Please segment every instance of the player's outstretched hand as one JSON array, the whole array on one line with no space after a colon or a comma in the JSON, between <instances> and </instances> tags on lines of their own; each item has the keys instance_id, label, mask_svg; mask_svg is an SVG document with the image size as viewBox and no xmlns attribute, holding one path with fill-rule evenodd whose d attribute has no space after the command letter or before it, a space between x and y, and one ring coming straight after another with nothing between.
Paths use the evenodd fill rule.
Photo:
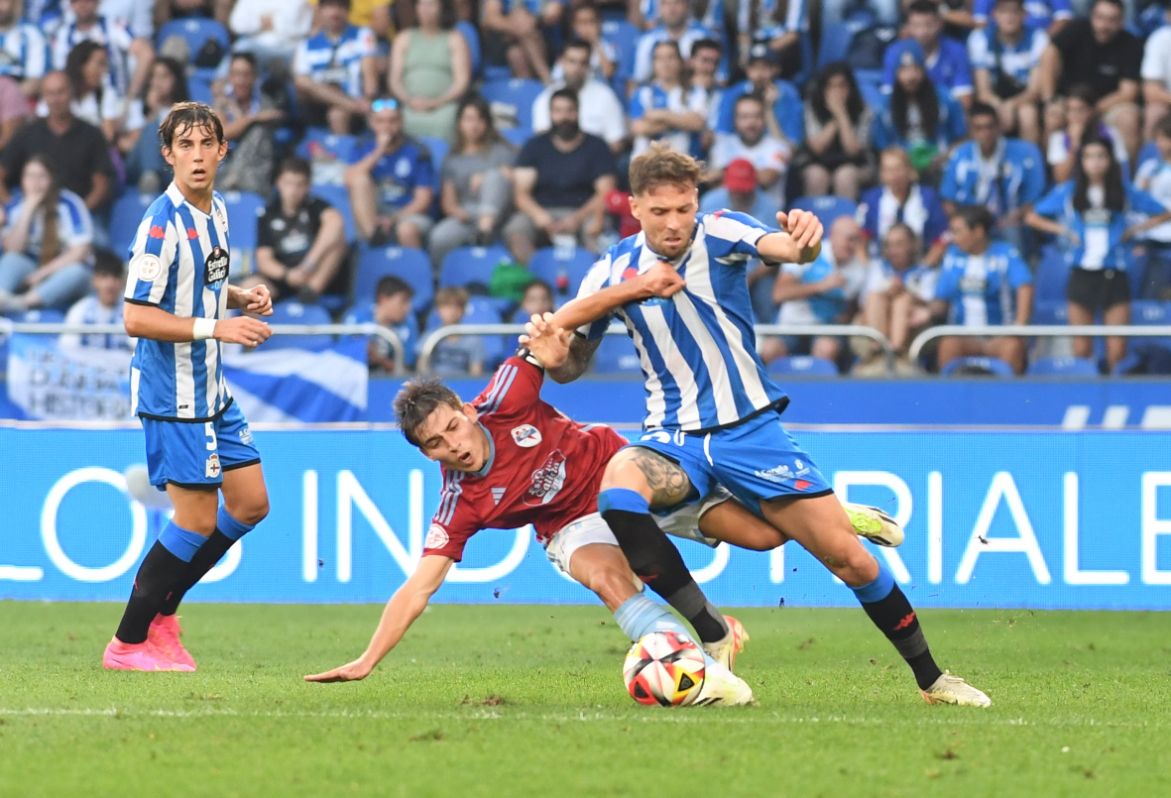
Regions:
<instances>
[{"instance_id":1,"label":"player's outstretched hand","mask_svg":"<svg viewBox=\"0 0 1171 798\"><path fill-rule=\"evenodd\" d=\"M372 671L372 667L365 664L360 660L356 660L347 664L322 673L306 675L303 677L306 682L328 683L355 681L362 680Z\"/></svg>"},{"instance_id":2,"label":"player's outstretched hand","mask_svg":"<svg viewBox=\"0 0 1171 798\"><path fill-rule=\"evenodd\" d=\"M672 296L685 288L686 284L684 280L673 265L661 260L636 278L649 296L667 298Z\"/></svg>"},{"instance_id":3,"label":"player's outstretched hand","mask_svg":"<svg viewBox=\"0 0 1171 798\"><path fill-rule=\"evenodd\" d=\"M560 328L552 323L553 314L548 312L543 315L534 314L526 325L526 334L521 335L519 339L522 346L526 346L534 357L547 369L556 368L563 364L568 357L572 332Z\"/></svg>"},{"instance_id":4,"label":"player's outstretched hand","mask_svg":"<svg viewBox=\"0 0 1171 798\"><path fill-rule=\"evenodd\" d=\"M272 331L268 324L247 316L237 316L231 318L219 320L215 327L215 339L225 343L237 343L254 348L271 337Z\"/></svg>"},{"instance_id":5,"label":"player's outstretched hand","mask_svg":"<svg viewBox=\"0 0 1171 798\"><path fill-rule=\"evenodd\" d=\"M246 291L244 295L245 302L244 309L246 312L261 315L272 315L272 300L270 292L267 286L259 284Z\"/></svg>"},{"instance_id":6,"label":"player's outstretched hand","mask_svg":"<svg viewBox=\"0 0 1171 798\"><path fill-rule=\"evenodd\" d=\"M800 262L811 262L820 254L822 238L824 233L823 225L816 215L808 211L802 210L793 210L789 212L779 211L776 215L778 226L787 232L800 249Z\"/></svg>"}]
</instances>

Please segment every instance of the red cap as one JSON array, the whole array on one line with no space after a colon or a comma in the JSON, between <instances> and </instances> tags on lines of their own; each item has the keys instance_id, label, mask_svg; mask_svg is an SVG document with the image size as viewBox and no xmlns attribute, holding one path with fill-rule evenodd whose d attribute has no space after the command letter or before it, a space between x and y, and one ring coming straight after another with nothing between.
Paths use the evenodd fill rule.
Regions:
<instances>
[{"instance_id":1,"label":"red cap","mask_svg":"<svg viewBox=\"0 0 1171 798\"><path fill-rule=\"evenodd\" d=\"M757 175L756 170L752 163L746 159L740 158L730 162L724 170L724 186L729 192L747 193L755 189L757 185Z\"/></svg>"}]
</instances>

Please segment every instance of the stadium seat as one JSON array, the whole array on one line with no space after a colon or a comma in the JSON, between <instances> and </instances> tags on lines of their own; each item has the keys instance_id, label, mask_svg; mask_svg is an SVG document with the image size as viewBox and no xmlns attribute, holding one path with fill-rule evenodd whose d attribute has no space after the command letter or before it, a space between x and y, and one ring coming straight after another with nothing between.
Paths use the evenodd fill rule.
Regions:
<instances>
[{"instance_id":1,"label":"stadium seat","mask_svg":"<svg viewBox=\"0 0 1171 798\"><path fill-rule=\"evenodd\" d=\"M528 266L533 275L549 284L556 296L563 298L571 298L575 296L582 280L596 261L598 256L588 250L581 248L566 249L555 247L547 247L536 251Z\"/></svg>"},{"instance_id":2,"label":"stadium seat","mask_svg":"<svg viewBox=\"0 0 1171 798\"><path fill-rule=\"evenodd\" d=\"M830 195L823 196L802 196L791 203L793 208L807 210L815 214L827 230L834 220L842 216L855 216L858 207L855 202L847 198Z\"/></svg>"},{"instance_id":3,"label":"stadium seat","mask_svg":"<svg viewBox=\"0 0 1171 798\"><path fill-rule=\"evenodd\" d=\"M591 368L592 372L596 374L641 374L640 362L632 340L629 336L619 335L606 335L596 351Z\"/></svg>"},{"instance_id":4,"label":"stadium seat","mask_svg":"<svg viewBox=\"0 0 1171 798\"><path fill-rule=\"evenodd\" d=\"M188 88L190 100L210 105L214 105L214 94L213 90L214 74L209 75L205 70L197 70L188 76Z\"/></svg>"},{"instance_id":5,"label":"stadium seat","mask_svg":"<svg viewBox=\"0 0 1171 798\"><path fill-rule=\"evenodd\" d=\"M526 128L506 128L498 131L504 139L517 148L517 150L521 149L528 140L534 136L534 132Z\"/></svg>"},{"instance_id":6,"label":"stadium seat","mask_svg":"<svg viewBox=\"0 0 1171 798\"><path fill-rule=\"evenodd\" d=\"M37 323L41 324L60 323L64 321L65 315L64 311L54 308L50 308L45 307L25 310L14 317L13 321L19 323Z\"/></svg>"},{"instance_id":7,"label":"stadium seat","mask_svg":"<svg viewBox=\"0 0 1171 798\"><path fill-rule=\"evenodd\" d=\"M421 250L397 246L372 248L362 244L359 248L354 285L354 303L360 304L373 302L378 281L385 276L391 275L399 277L409 284L414 290L412 306L417 314L430 305L434 291L431 265L427 254Z\"/></svg>"},{"instance_id":8,"label":"stadium seat","mask_svg":"<svg viewBox=\"0 0 1171 798\"><path fill-rule=\"evenodd\" d=\"M506 249L498 244L487 247L460 247L453 250L446 255L440 268L439 287L456 286L487 286L494 270L501 261L510 261L511 257Z\"/></svg>"},{"instance_id":9,"label":"stadium seat","mask_svg":"<svg viewBox=\"0 0 1171 798\"><path fill-rule=\"evenodd\" d=\"M954 359L940 370L941 376L981 376L1010 377L1014 376L1013 370L1009 364L996 358L979 356L969 356Z\"/></svg>"},{"instance_id":10,"label":"stadium seat","mask_svg":"<svg viewBox=\"0 0 1171 798\"><path fill-rule=\"evenodd\" d=\"M455 28L464 38L468 48L471 73L474 79L479 73L482 62L482 51L478 32L472 24L464 19L456 23Z\"/></svg>"},{"instance_id":11,"label":"stadium seat","mask_svg":"<svg viewBox=\"0 0 1171 798\"><path fill-rule=\"evenodd\" d=\"M471 296L461 324L502 324L502 305L498 298L479 296ZM480 336L484 360L483 364L486 371L493 370L515 347L515 336L486 335ZM426 331L423 337L442 326L437 311L432 309L427 318Z\"/></svg>"},{"instance_id":12,"label":"stadium seat","mask_svg":"<svg viewBox=\"0 0 1171 798\"><path fill-rule=\"evenodd\" d=\"M613 47L616 53L617 61L614 78L616 84L622 84L632 74L637 48L637 44L641 34L637 27L625 19L615 19L602 21L602 38ZM615 89L620 99L626 99L625 85Z\"/></svg>"},{"instance_id":13,"label":"stadium seat","mask_svg":"<svg viewBox=\"0 0 1171 798\"><path fill-rule=\"evenodd\" d=\"M327 202L342 215L346 240L351 243L358 238L352 208L347 189L343 186L328 184L311 186L310 193Z\"/></svg>"},{"instance_id":14,"label":"stadium seat","mask_svg":"<svg viewBox=\"0 0 1171 798\"><path fill-rule=\"evenodd\" d=\"M153 201L153 197L141 193L131 188L116 200L111 210L109 228L110 243L111 249L121 257L125 257L146 211Z\"/></svg>"},{"instance_id":15,"label":"stadium seat","mask_svg":"<svg viewBox=\"0 0 1171 798\"><path fill-rule=\"evenodd\" d=\"M224 25L214 19L198 17L171 20L160 27L156 34L155 41L156 50L171 37L181 37L186 43L188 48L188 61L193 62L196 56L209 40L217 40L226 56L230 46L230 35Z\"/></svg>"},{"instance_id":16,"label":"stadium seat","mask_svg":"<svg viewBox=\"0 0 1171 798\"><path fill-rule=\"evenodd\" d=\"M534 102L543 89L543 85L537 80L514 78L504 79L486 80L480 93L491 106L498 106L503 114L516 118L516 127L528 130L532 130L532 109Z\"/></svg>"},{"instance_id":17,"label":"stadium seat","mask_svg":"<svg viewBox=\"0 0 1171 798\"><path fill-rule=\"evenodd\" d=\"M1027 372L1030 376L1060 376L1095 377L1099 376L1099 371L1096 363L1093 359L1068 356L1038 358L1030 363Z\"/></svg>"},{"instance_id":18,"label":"stadium seat","mask_svg":"<svg viewBox=\"0 0 1171 798\"><path fill-rule=\"evenodd\" d=\"M835 364L831 361L823 358L811 356L789 356L780 358L768 364L769 373L783 375L838 376L839 372Z\"/></svg>"},{"instance_id":19,"label":"stadium seat","mask_svg":"<svg viewBox=\"0 0 1171 798\"><path fill-rule=\"evenodd\" d=\"M331 324L332 320L328 312L324 308L317 305L309 305L293 300L274 303L272 316L267 318L267 322L274 325L287 324ZM267 350L282 348L293 348L319 351L330 348L333 344L333 335L281 335L278 330L263 346Z\"/></svg>"},{"instance_id":20,"label":"stadium seat","mask_svg":"<svg viewBox=\"0 0 1171 798\"><path fill-rule=\"evenodd\" d=\"M1035 294L1035 301L1039 304L1045 302L1059 302L1064 303L1066 299L1066 287L1069 275L1069 265L1065 258L1064 253L1055 246L1047 246L1042 249L1041 258L1036 271L1034 284Z\"/></svg>"},{"instance_id":21,"label":"stadium seat","mask_svg":"<svg viewBox=\"0 0 1171 798\"><path fill-rule=\"evenodd\" d=\"M223 193L229 219L230 239L233 251L254 251L257 245L258 221L264 210L265 202L259 195L249 192L233 192Z\"/></svg>"},{"instance_id":22,"label":"stadium seat","mask_svg":"<svg viewBox=\"0 0 1171 798\"><path fill-rule=\"evenodd\" d=\"M850 28L843 23L827 22L823 20L821 28L821 37L818 50L817 64L819 69L833 62L844 60L847 56L850 44L854 34Z\"/></svg>"},{"instance_id":23,"label":"stadium seat","mask_svg":"<svg viewBox=\"0 0 1171 798\"><path fill-rule=\"evenodd\" d=\"M448 154L450 145L446 139L430 136L423 136L418 139L428 149L431 159L434 174L433 187L436 192L436 201L438 201L438 193L441 189L441 179L440 175L442 164Z\"/></svg>"},{"instance_id":24,"label":"stadium seat","mask_svg":"<svg viewBox=\"0 0 1171 798\"><path fill-rule=\"evenodd\" d=\"M1068 304L1064 301L1047 301L1035 303L1030 323L1040 325L1068 324Z\"/></svg>"}]
</instances>

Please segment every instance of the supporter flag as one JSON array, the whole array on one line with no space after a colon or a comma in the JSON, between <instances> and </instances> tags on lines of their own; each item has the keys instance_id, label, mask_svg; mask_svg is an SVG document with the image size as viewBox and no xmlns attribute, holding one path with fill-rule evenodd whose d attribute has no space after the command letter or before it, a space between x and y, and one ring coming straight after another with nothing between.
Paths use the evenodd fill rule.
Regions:
<instances>
[{"instance_id":1,"label":"supporter flag","mask_svg":"<svg viewBox=\"0 0 1171 798\"><path fill-rule=\"evenodd\" d=\"M88 420L125 420L130 418L129 377L130 351L83 347L59 347L54 337L41 335L15 334L9 339L6 380L9 400L26 418L65 421Z\"/></svg>"},{"instance_id":2,"label":"supporter flag","mask_svg":"<svg viewBox=\"0 0 1171 798\"><path fill-rule=\"evenodd\" d=\"M266 350L263 346L252 352L231 353L225 356L224 372L231 392L250 422L350 422L366 420L368 379L365 337L356 337L342 340L332 348L322 351L288 348Z\"/></svg>"}]
</instances>

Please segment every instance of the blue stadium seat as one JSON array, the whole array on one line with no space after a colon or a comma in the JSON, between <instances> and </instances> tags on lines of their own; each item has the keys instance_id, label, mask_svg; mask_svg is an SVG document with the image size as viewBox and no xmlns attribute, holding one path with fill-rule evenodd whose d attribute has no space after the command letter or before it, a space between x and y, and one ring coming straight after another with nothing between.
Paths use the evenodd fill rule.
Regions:
<instances>
[{"instance_id":1,"label":"blue stadium seat","mask_svg":"<svg viewBox=\"0 0 1171 798\"><path fill-rule=\"evenodd\" d=\"M1043 325L1068 324L1068 304L1064 301L1051 301L1037 302L1034 307L1031 320L1032 324Z\"/></svg>"},{"instance_id":2,"label":"blue stadium seat","mask_svg":"<svg viewBox=\"0 0 1171 798\"><path fill-rule=\"evenodd\" d=\"M534 102L543 89L543 84L536 80L516 78L486 80L480 94L492 105L500 105L511 110L510 115L514 112L518 128L532 130L532 108Z\"/></svg>"},{"instance_id":3,"label":"blue stadium seat","mask_svg":"<svg viewBox=\"0 0 1171 798\"><path fill-rule=\"evenodd\" d=\"M136 190L130 189L117 199L111 210L109 227L110 243L111 249L121 257L125 257L146 211L154 197L140 193Z\"/></svg>"},{"instance_id":4,"label":"blue stadium seat","mask_svg":"<svg viewBox=\"0 0 1171 798\"><path fill-rule=\"evenodd\" d=\"M506 128L498 131L504 139L514 146L519 151L529 139L534 136L534 132L527 128Z\"/></svg>"},{"instance_id":5,"label":"blue stadium seat","mask_svg":"<svg viewBox=\"0 0 1171 798\"><path fill-rule=\"evenodd\" d=\"M813 213L820 219L827 230L834 220L841 216L855 217L857 210L857 203L847 198L830 195L824 196L803 196L795 200L791 204L793 208L807 210Z\"/></svg>"},{"instance_id":6,"label":"blue stadium seat","mask_svg":"<svg viewBox=\"0 0 1171 798\"><path fill-rule=\"evenodd\" d=\"M49 308L45 307L25 310L14 317L12 320L18 323L60 323L64 321L65 315L64 311L54 308Z\"/></svg>"},{"instance_id":7,"label":"blue stadium seat","mask_svg":"<svg viewBox=\"0 0 1171 798\"><path fill-rule=\"evenodd\" d=\"M467 324L498 324L502 322L502 305L498 298L479 296L472 296L469 300L462 323ZM492 370L515 349L516 337L512 336L487 335L481 337L485 371ZM432 309L428 316L424 337L441 326L437 311Z\"/></svg>"},{"instance_id":8,"label":"blue stadium seat","mask_svg":"<svg viewBox=\"0 0 1171 798\"><path fill-rule=\"evenodd\" d=\"M789 356L779 358L768 365L769 373L781 375L838 376L839 372L835 364L831 361L823 358L811 356Z\"/></svg>"},{"instance_id":9,"label":"blue stadium seat","mask_svg":"<svg viewBox=\"0 0 1171 798\"><path fill-rule=\"evenodd\" d=\"M226 56L230 46L230 34L221 22L209 18L193 17L171 20L160 27L155 36L155 46L157 50L169 38L176 36L184 39L188 46L189 60L193 60L208 40L216 40L221 46Z\"/></svg>"},{"instance_id":10,"label":"blue stadium seat","mask_svg":"<svg viewBox=\"0 0 1171 798\"><path fill-rule=\"evenodd\" d=\"M350 242L357 240L357 233L351 204L349 199L348 190L343 186L328 184L311 186L310 193L327 202L342 215L346 240Z\"/></svg>"},{"instance_id":11,"label":"blue stadium seat","mask_svg":"<svg viewBox=\"0 0 1171 798\"><path fill-rule=\"evenodd\" d=\"M250 192L224 192L224 198L229 219L231 244L234 251L250 251L256 249L258 220L263 213L265 205L264 199L258 195Z\"/></svg>"},{"instance_id":12,"label":"blue stadium seat","mask_svg":"<svg viewBox=\"0 0 1171 798\"><path fill-rule=\"evenodd\" d=\"M328 312L319 305L309 305L293 300L274 303L272 316L265 320L271 324L331 324L332 320ZM319 351L330 348L333 344L333 335L282 335L277 331L263 346L265 350L278 349L304 349Z\"/></svg>"},{"instance_id":13,"label":"blue stadium seat","mask_svg":"<svg viewBox=\"0 0 1171 798\"><path fill-rule=\"evenodd\" d=\"M941 376L983 376L1010 377L1014 376L1013 370L1009 364L996 358L980 356L969 356L954 359L940 370Z\"/></svg>"},{"instance_id":14,"label":"blue stadium seat","mask_svg":"<svg viewBox=\"0 0 1171 798\"><path fill-rule=\"evenodd\" d=\"M830 63L845 59L854 34L848 26L839 22L828 22L823 19L821 27L821 37L818 51L817 64L819 69Z\"/></svg>"},{"instance_id":15,"label":"blue stadium seat","mask_svg":"<svg viewBox=\"0 0 1171 798\"><path fill-rule=\"evenodd\" d=\"M602 38L616 50L617 60L614 79L620 84L630 77L633 70L638 41L641 34L637 27L625 19L602 21ZM620 99L625 100L625 87L616 90Z\"/></svg>"},{"instance_id":16,"label":"blue stadium seat","mask_svg":"<svg viewBox=\"0 0 1171 798\"><path fill-rule=\"evenodd\" d=\"M1143 326L1154 326L1171 325L1171 302L1152 300L1143 300L1131 302L1131 314L1132 324ZM1171 349L1171 338L1163 337L1152 337L1150 338L1136 338L1131 340L1131 347L1137 349L1160 348Z\"/></svg>"},{"instance_id":17,"label":"blue stadium seat","mask_svg":"<svg viewBox=\"0 0 1171 798\"><path fill-rule=\"evenodd\" d=\"M214 74L209 74L204 70L197 70L188 76L188 89L191 100L210 105L214 104L214 94L213 90Z\"/></svg>"},{"instance_id":18,"label":"blue stadium seat","mask_svg":"<svg viewBox=\"0 0 1171 798\"><path fill-rule=\"evenodd\" d=\"M1066 302L1066 287L1069 276L1069 265L1064 256L1063 252L1054 246L1047 246L1042 249L1041 258L1037 268L1034 284L1036 302Z\"/></svg>"},{"instance_id":19,"label":"blue stadium seat","mask_svg":"<svg viewBox=\"0 0 1171 798\"><path fill-rule=\"evenodd\" d=\"M1029 364L1027 374L1034 376L1059 376L1096 377L1100 375L1096 362L1092 359L1067 356L1037 358Z\"/></svg>"},{"instance_id":20,"label":"blue stadium seat","mask_svg":"<svg viewBox=\"0 0 1171 798\"><path fill-rule=\"evenodd\" d=\"M460 247L453 250L446 255L441 265L439 277L439 286L468 286L474 284L487 286L494 270L501 261L510 261L511 257L505 247L498 245L485 247Z\"/></svg>"},{"instance_id":21,"label":"blue stadium seat","mask_svg":"<svg viewBox=\"0 0 1171 798\"><path fill-rule=\"evenodd\" d=\"M436 192L435 200L437 204L439 197L438 193L441 189L441 166L449 151L449 142L445 139L429 136L423 136L419 138L420 143L424 144L430 153L434 173L433 186Z\"/></svg>"},{"instance_id":22,"label":"blue stadium seat","mask_svg":"<svg viewBox=\"0 0 1171 798\"><path fill-rule=\"evenodd\" d=\"M378 281L385 276L391 275L399 277L409 284L414 290L412 306L417 313L429 306L433 295L433 285L432 268L427 254L421 250L403 247L386 247L372 248L362 244L359 249L354 285L354 304L373 302Z\"/></svg>"},{"instance_id":23,"label":"blue stadium seat","mask_svg":"<svg viewBox=\"0 0 1171 798\"><path fill-rule=\"evenodd\" d=\"M464 38L469 50L469 57L471 73L473 77L478 76L482 63L482 51L480 43L479 35L474 26L469 22L464 19L456 23L455 28Z\"/></svg>"},{"instance_id":24,"label":"blue stadium seat","mask_svg":"<svg viewBox=\"0 0 1171 798\"><path fill-rule=\"evenodd\" d=\"M633 343L629 336L615 335L606 335L596 351L591 368L594 374L641 374L640 362Z\"/></svg>"},{"instance_id":25,"label":"blue stadium seat","mask_svg":"<svg viewBox=\"0 0 1171 798\"><path fill-rule=\"evenodd\" d=\"M571 298L575 296L582 280L597 260L597 255L583 248L564 249L555 247L548 247L537 250L529 264L529 268L533 275L549 284L556 295ZM565 278L564 290L559 290L558 282L561 277Z\"/></svg>"}]
</instances>

